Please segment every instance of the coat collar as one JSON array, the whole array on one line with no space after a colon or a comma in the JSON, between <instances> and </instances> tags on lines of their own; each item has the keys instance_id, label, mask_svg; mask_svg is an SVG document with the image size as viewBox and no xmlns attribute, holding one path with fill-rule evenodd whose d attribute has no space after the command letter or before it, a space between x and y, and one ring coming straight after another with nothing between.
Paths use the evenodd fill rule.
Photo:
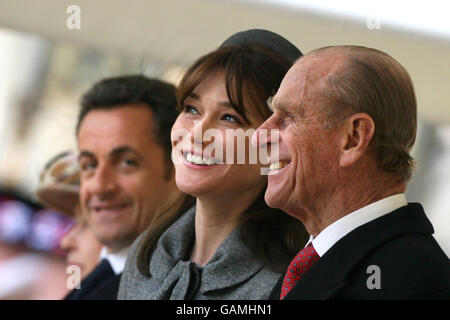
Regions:
<instances>
[{"instance_id":1,"label":"coat collar","mask_svg":"<svg viewBox=\"0 0 450 320\"><path fill-rule=\"evenodd\" d=\"M383 243L401 235L409 233L414 233L433 234L434 232L431 222L427 218L421 205L417 203L411 203L392 212L357 228L340 240L321 257L317 263L292 290L285 299L289 299L289 294L296 299L326 299L332 297L334 293L338 291L347 284L349 274L356 265L369 254L371 250Z\"/></svg>"},{"instance_id":2,"label":"coat collar","mask_svg":"<svg viewBox=\"0 0 450 320\"><path fill-rule=\"evenodd\" d=\"M245 281L254 275L264 267L263 262L255 257L248 247L242 242L241 237L240 228L236 228L222 243L212 258L203 268L203 278L201 291L206 292L231 287L239 284Z\"/></svg>"},{"instance_id":3,"label":"coat collar","mask_svg":"<svg viewBox=\"0 0 450 320\"><path fill-rule=\"evenodd\" d=\"M253 254L242 241L239 227L234 230L221 244L211 259L205 266L201 267L187 260L191 252L195 237L195 206L190 209L162 235L150 261L150 272L161 284L161 291L172 290L169 288L178 288L177 298L189 297L188 287L197 286L200 293L232 287L247 280L264 267L263 263L255 258Z\"/></svg>"}]
</instances>

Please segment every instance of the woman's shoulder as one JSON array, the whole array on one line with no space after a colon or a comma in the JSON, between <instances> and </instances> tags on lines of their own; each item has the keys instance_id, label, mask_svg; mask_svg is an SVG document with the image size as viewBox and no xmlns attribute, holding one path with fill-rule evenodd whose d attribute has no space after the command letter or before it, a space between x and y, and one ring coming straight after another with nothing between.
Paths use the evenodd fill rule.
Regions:
<instances>
[{"instance_id":1,"label":"woman's shoulder","mask_svg":"<svg viewBox=\"0 0 450 320\"><path fill-rule=\"evenodd\" d=\"M130 248L125 265L124 269L121 276L121 281L119 287L118 298L119 300L132 298L131 296L139 284L144 282L146 279L139 271L137 267L137 253L141 243L142 243L144 236L144 232L134 241Z\"/></svg>"},{"instance_id":2,"label":"woman's shoulder","mask_svg":"<svg viewBox=\"0 0 450 320\"><path fill-rule=\"evenodd\" d=\"M282 274L276 272L267 267L262 267L261 269L244 281L231 287L222 290L212 291L207 293L208 299L216 299L239 300L267 300L272 290L276 285L282 275Z\"/></svg>"},{"instance_id":3,"label":"woman's shoulder","mask_svg":"<svg viewBox=\"0 0 450 320\"><path fill-rule=\"evenodd\" d=\"M193 222L195 214L195 206L188 210L178 219L160 236L155 249L151 255L150 262L148 266L152 274L160 275L167 273L172 269L171 258L181 257L183 251L189 243L188 239L192 238ZM148 229L138 236L130 248L120 284L118 299L143 299L148 297L148 290L156 280L148 278L141 273L138 268L138 254L142 246L146 240Z\"/></svg>"},{"instance_id":4,"label":"woman's shoulder","mask_svg":"<svg viewBox=\"0 0 450 320\"><path fill-rule=\"evenodd\" d=\"M267 286L272 287L278 280L278 279L284 274L274 270L270 267L266 265L264 265L262 269L256 274L256 278L263 283L267 283Z\"/></svg>"}]
</instances>

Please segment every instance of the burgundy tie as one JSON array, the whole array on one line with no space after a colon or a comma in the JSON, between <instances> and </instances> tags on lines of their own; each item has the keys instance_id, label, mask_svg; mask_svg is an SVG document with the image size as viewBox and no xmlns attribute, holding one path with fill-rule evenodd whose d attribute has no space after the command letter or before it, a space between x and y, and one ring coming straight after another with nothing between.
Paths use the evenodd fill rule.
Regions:
<instances>
[{"instance_id":1,"label":"burgundy tie","mask_svg":"<svg viewBox=\"0 0 450 320\"><path fill-rule=\"evenodd\" d=\"M285 275L281 290L280 299L281 301L297 283L309 270L319 259L319 257L311 242L303 249L297 254L290 264Z\"/></svg>"}]
</instances>

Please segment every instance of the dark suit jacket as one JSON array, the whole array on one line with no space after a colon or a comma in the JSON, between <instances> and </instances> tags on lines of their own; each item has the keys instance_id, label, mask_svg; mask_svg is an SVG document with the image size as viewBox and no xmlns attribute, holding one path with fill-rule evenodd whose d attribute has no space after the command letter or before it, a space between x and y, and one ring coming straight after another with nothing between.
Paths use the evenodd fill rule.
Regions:
<instances>
[{"instance_id":1,"label":"dark suit jacket","mask_svg":"<svg viewBox=\"0 0 450 320\"><path fill-rule=\"evenodd\" d=\"M432 236L434 231L431 223L427 218L421 205L417 203L412 203L357 228L342 238L325 253L314 266L291 291L284 299L288 300L315 299L450 299L450 261ZM270 298L279 300L283 276L272 291ZM373 284L379 284L381 289L373 288ZM378 273L374 268L369 266L379 266ZM377 274L380 281L376 282Z\"/></svg>"},{"instance_id":2,"label":"dark suit jacket","mask_svg":"<svg viewBox=\"0 0 450 320\"><path fill-rule=\"evenodd\" d=\"M80 285L80 289L73 289L63 300L113 300L117 299L117 296L121 275L116 275L107 260L103 259L97 267L84 279L82 281Z\"/></svg>"}]
</instances>

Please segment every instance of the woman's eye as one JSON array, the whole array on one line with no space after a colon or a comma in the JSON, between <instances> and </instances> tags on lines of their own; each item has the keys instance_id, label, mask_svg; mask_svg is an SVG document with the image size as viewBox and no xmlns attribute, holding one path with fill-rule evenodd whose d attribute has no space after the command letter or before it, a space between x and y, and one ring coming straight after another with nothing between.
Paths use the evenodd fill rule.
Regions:
<instances>
[{"instance_id":1,"label":"woman's eye","mask_svg":"<svg viewBox=\"0 0 450 320\"><path fill-rule=\"evenodd\" d=\"M195 107L189 105L185 105L184 108L184 110L182 110L186 113L193 114L198 114L197 109L196 111Z\"/></svg>"},{"instance_id":2,"label":"woman's eye","mask_svg":"<svg viewBox=\"0 0 450 320\"><path fill-rule=\"evenodd\" d=\"M228 114L227 114L223 116L222 119L223 120L231 122L240 124L241 122L238 118L232 115Z\"/></svg>"}]
</instances>

